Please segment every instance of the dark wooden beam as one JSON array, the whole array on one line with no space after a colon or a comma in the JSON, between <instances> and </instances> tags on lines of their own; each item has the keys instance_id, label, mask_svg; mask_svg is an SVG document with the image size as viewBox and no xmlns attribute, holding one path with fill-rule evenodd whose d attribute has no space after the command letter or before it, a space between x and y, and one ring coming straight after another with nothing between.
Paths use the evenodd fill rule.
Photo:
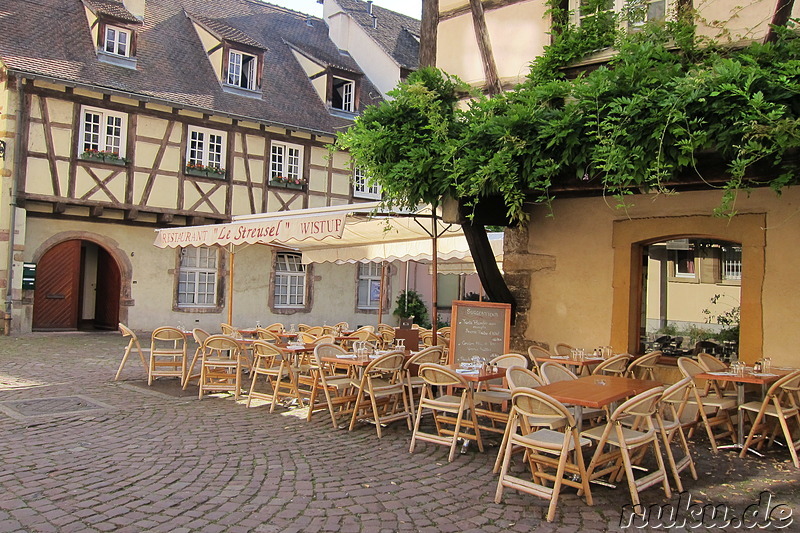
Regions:
<instances>
[{"instance_id":1,"label":"dark wooden beam","mask_svg":"<svg viewBox=\"0 0 800 533\"><path fill-rule=\"evenodd\" d=\"M422 13L420 43L420 52L419 61L420 67L436 66L437 44L439 16L439 0L422 0Z\"/></svg>"},{"instance_id":2,"label":"dark wooden beam","mask_svg":"<svg viewBox=\"0 0 800 533\"><path fill-rule=\"evenodd\" d=\"M480 0L470 0L470 5L472 13L473 24L479 49L483 63L484 72L486 79L485 85L487 94L493 96L502 93L502 88L500 82L496 64L494 58L487 28L483 6Z\"/></svg>"},{"instance_id":3,"label":"dark wooden beam","mask_svg":"<svg viewBox=\"0 0 800 533\"><path fill-rule=\"evenodd\" d=\"M133 208L125 210L125 220L131 221L136 220L139 216L139 210L135 208Z\"/></svg>"},{"instance_id":4,"label":"dark wooden beam","mask_svg":"<svg viewBox=\"0 0 800 533\"><path fill-rule=\"evenodd\" d=\"M93 206L91 207L90 208L90 216L93 217L100 217L103 215L104 211L104 207L102 206Z\"/></svg>"},{"instance_id":5,"label":"dark wooden beam","mask_svg":"<svg viewBox=\"0 0 800 533\"><path fill-rule=\"evenodd\" d=\"M66 210L67 205L65 203L61 202L57 202L53 204L53 213L56 214L63 214Z\"/></svg>"},{"instance_id":6,"label":"dark wooden beam","mask_svg":"<svg viewBox=\"0 0 800 533\"><path fill-rule=\"evenodd\" d=\"M171 223L174 219L174 215L170 213L160 213L157 217L157 222L160 224L166 224Z\"/></svg>"}]
</instances>

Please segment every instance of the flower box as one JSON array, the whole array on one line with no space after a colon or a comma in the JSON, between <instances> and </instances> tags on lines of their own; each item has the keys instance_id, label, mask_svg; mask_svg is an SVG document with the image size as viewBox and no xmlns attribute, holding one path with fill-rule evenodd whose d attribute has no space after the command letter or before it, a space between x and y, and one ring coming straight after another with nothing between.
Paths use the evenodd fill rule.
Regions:
<instances>
[{"instance_id":1,"label":"flower box","mask_svg":"<svg viewBox=\"0 0 800 533\"><path fill-rule=\"evenodd\" d=\"M127 165L129 161L127 158L121 157L117 154L113 152L91 150L87 150L80 154L80 160L100 162L121 166Z\"/></svg>"},{"instance_id":2,"label":"flower box","mask_svg":"<svg viewBox=\"0 0 800 533\"><path fill-rule=\"evenodd\" d=\"M270 179L270 186L301 190L305 189L305 180L300 180L300 184L294 181L279 179Z\"/></svg>"},{"instance_id":3,"label":"flower box","mask_svg":"<svg viewBox=\"0 0 800 533\"><path fill-rule=\"evenodd\" d=\"M204 167L201 165L197 165L191 166L187 165L185 168L185 174L195 176L201 177L220 178L224 178L226 174L225 169L218 168L214 167Z\"/></svg>"}]
</instances>

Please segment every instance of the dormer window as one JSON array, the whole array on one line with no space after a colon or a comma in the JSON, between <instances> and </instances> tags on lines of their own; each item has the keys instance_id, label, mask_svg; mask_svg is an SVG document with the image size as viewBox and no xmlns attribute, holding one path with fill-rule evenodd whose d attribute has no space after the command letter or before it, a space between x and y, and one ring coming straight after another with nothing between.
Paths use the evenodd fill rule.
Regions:
<instances>
[{"instance_id":1,"label":"dormer window","mask_svg":"<svg viewBox=\"0 0 800 533\"><path fill-rule=\"evenodd\" d=\"M333 77L331 100L331 108L353 113L355 111L354 106L355 82L344 78Z\"/></svg>"},{"instance_id":2,"label":"dormer window","mask_svg":"<svg viewBox=\"0 0 800 533\"><path fill-rule=\"evenodd\" d=\"M257 56L231 49L228 55L228 67L227 84L249 90L256 90L258 87L258 60Z\"/></svg>"},{"instance_id":3,"label":"dormer window","mask_svg":"<svg viewBox=\"0 0 800 533\"><path fill-rule=\"evenodd\" d=\"M103 50L108 53L123 57L130 57L131 32L132 31L115 26L107 25L105 29L105 35L104 39Z\"/></svg>"}]
</instances>

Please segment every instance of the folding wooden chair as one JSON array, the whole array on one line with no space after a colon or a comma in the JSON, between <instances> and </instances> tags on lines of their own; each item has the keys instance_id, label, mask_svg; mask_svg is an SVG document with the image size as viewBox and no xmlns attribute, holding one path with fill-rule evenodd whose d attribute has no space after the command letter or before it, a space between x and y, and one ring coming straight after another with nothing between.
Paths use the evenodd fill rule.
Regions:
<instances>
[{"instance_id":1,"label":"folding wooden chair","mask_svg":"<svg viewBox=\"0 0 800 533\"><path fill-rule=\"evenodd\" d=\"M346 354L346 350L339 346L331 343L324 343L316 346L313 353L313 365L310 371L312 381L307 418L309 422L314 412L323 409L327 409L329 413L334 429L339 427L339 417L350 415L356 399L355 390L348 376L334 374L333 365L322 361L322 357ZM321 391L325 401L318 401Z\"/></svg>"},{"instance_id":2,"label":"folding wooden chair","mask_svg":"<svg viewBox=\"0 0 800 533\"><path fill-rule=\"evenodd\" d=\"M476 415L472 391L465 379L456 372L445 366L434 363L422 363L419 368L419 376L424 382L418 405L409 451L414 452L417 440L450 446L448 461L452 462L455 456L458 439L462 438L476 441L482 453L484 449ZM425 408L432 412L436 428L436 434L420 431L420 423ZM433 386L444 392L437 398L434 393ZM445 393L451 388L455 391L461 391L458 395ZM467 433L464 429L472 429L475 433Z\"/></svg>"},{"instance_id":3,"label":"folding wooden chair","mask_svg":"<svg viewBox=\"0 0 800 533\"><path fill-rule=\"evenodd\" d=\"M194 328L192 332L193 338L197 346L196 350L189 365L187 367L187 371L182 386L182 390L186 389L190 380L200 378L200 374L193 374L195 366L201 357L202 351L202 346L204 342L210 335L208 332L201 328Z\"/></svg>"},{"instance_id":4,"label":"folding wooden chair","mask_svg":"<svg viewBox=\"0 0 800 533\"><path fill-rule=\"evenodd\" d=\"M737 399L733 397L723 396L712 390L701 390L694 376L705 372L704 368L697 362L687 357L680 357L678 361L678 366L684 377L691 377L692 381L689 386L691 394L686 404L696 407L697 411L694 421L688 423L684 422L684 426L691 427L689 437L691 438L698 423L702 422L710 441L713 453L717 453L717 440L721 438L730 437L733 443L736 444L736 431L729 412L737 407ZM715 433L713 429L722 425L725 429L720 433ZM682 410L679 414L683 414Z\"/></svg>"},{"instance_id":5,"label":"folding wooden chair","mask_svg":"<svg viewBox=\"0 0 800 533\"><path fill-rule=\"evenodd\" d=\"M552 351L552 355L561 355L559 356L567 355L567 356L571 355L572 351L574 347L568 344L564 343L556 343Z\"/></svg>"},{"instance_id":6,"label":"folding wooden chair","mask_svg":"<svg viewBox=\"0 0 800 533\"><path fill-rule=\"evenodd\" d=\"M481 425L481 429L486 431L504 434L508 421L508 405L511 399L511 392L504 379L479 382L477 389L473 394L476 406L476 413L479 417L488 419L491 425ZM506 369L513 366L522 367L527 367L528 361L524 355L515 353L506 353L498 356L489 361L489 365L496 365L500 368Z\"/></svg>"},{"instance_id":7,"label":"folding wooden chair","mask_svg":"<svg viewBox=\"0 0 800 533\"><path fill-rule=\"evenodd\" d=\"M271 401L270 412L273 413L279 398L294 398L300 404L301 398L298 389L296 377L293 372L288 356L283 350L273 344L266 341L258 340L253 342L252 347L254 358L251 383L246 406L250 408L253 397ZM264 376L271 389L270 393L258 392L256 387L259 376Z\"/></svg>"},{"instance_id":8,"label":"folding wooden chair","mask_svg":"<svg viewBox=\"0 0 800 533\"><path fill-rule=\"evenodd\" d=\"M545 362L540 367L540 374L545 383L549 384L561 381L573 380L579 377L563 365L556 363Z\"/></svg>"},{"instance_id":9,"label":"folding wooden chair","mask_svg":"<svg viewBox=\"0 0 800 533\"><path fill-rule=\"evenodd\" d=\"M686 377L665 389L656 412L655 422L661 434L664 447L678 492L683 492L683 487L679 473L688 468L694 480L698 479L694 461L685 435L680 417L680 408L686 401L690 393L691 377ZM671 445L676 435L678 436L678 444L682 452L683 456L676 461Z\"/></svg>"},{"instance_id":10,"label":"folding wooden chair","mask_svg":"<svg viewBox=\"0 0 800 533\"><path fill-rule=\"evenodd\" d=\"M703 352L697 353L697 362L708 372L724 372L729 370L729 366L725 362L710 354ZM734 383L729 381L707 380L705 391L706 395L712 388L719 395L725 396L738 397L736 387Z\"/></svg>"},{"instance_id":11,"label":"folding wooden chair","mask_svg":"<svg viewBox=\"0 0 800 533\"><path fill-rule=\"evenodd\" d=\"M542 347L537 345L533 345L528 348L528 357L533 367L539 375L541 375L540 364L536 359L537 357L544 358L548 358L552 356L552 355L549 351Z\"/></svg>"},{"instance_id":12,"label":"folding wooden chair","mask_svg":"<svg viewBox=\"0 0 800 533\"><path fill-rule=\"evenodd\" d=\"M201 361L201 372L198 397L202 400L204 393L208 391L226 391L233 392L237 401L241 394L241 381L242 359L240 352L240 346L236 339L225 335L211 335L203 342Z\"/></svg>"},{"instance_id":13,"label":"folding wooden chair","mask_svg":"<svg viewBox=\"0 0 800 533\"><path fill-rule=\"evenodd\" d=\"M537 390L522 387L513 389L512 406L507 434L502 450L503 460L495 498L495 503L500 503L504 488L511 488L550 500L546 518L549 523L554 519L559 496L563 485L578 488L584 495L588 505L594 505L583 459L582 447L590 444L590 440L581 438L578 434L575 419L565 406L553 398ZM533 474L532 481L508 473L514 446L524 449ZM534 430L530 423L531 419L564 424L564 432L544 428ZM552 488L545 485L546 480L554 483Z\"/></svg>"},{"instance_id":14,"label":"folding wooden chair","mask_svg":"<svg viewBox=\"0 0 800 533\"><path fill-rule=\"evenodd\" d=\"M596 449L587 471L587 478L591 480L607 475L611 481L619 481L625 475L633 504L637 509L640 503L639 492L660 482L667 498L671 498L671 492L659 444L659 437L653 418L664 391L663 387L657 387L637 395L621 404L612 414L608 423L582 432L582 436L597 441ZM633 474L633 454L641 458L651 445L658 466L655 470L638 479ZM626 420L637 420L636 429L627 427L622 423ZM606 452L607 445L612 449Z\"/></svg>"},{"instance_id":15,"label":"folding wooden chair","mask_svg":"<svg viewBox=\"0 0 800 533\"><path fill-rule=\"evenodd\" d=\"M544 380L534 371L522 366L512 366L507 368L505 377L509 388L513 392L514 389L519 387L534 388L545 385Z\"/></svg>"},{"instance_id":16,"label":"folding wooden chair","mask_svg":"<svg viewBox=\"0 0 800 533\"><path fill-rule=\"evenodd\" d=\"M605 360L596 366L592 371L592 375L616 375L621 376L625 374L628 363L632 357L628 354L619 354Z\"/></svg>"},{"instance_id":17,"label":"folding wooden chair","mask_svg":"<svg viewBox=\"0 0 800 533\"><path fill-rule=\"evenodd\" d=\"M654 369L663 352L660 351L653 351L632 360L629 363L625 373L626 377L637 379L644 379L655 380Z\"/></svg>"},{"instance_id":18,"label":"folding wooden chair","mask_svg":"<svg viewBox=\"0 0 800 533\"><path fill-rule=\"evenodd\" d=\"M418 375L412 375L414 370L422 363L441 363L443 351L441 347L436 346L426 348L420 351L405 362L403 369L405 383L410 406L412 413L416 413L414 390L421 390L424 384L424 380Z\"/></svg>"},{"instance_id":19,"label":"folding wooden chair","mask_svg":"<svg viewBox=\"0 0 800 533\"><path fill-rule=\"evenodd\" d=\"M141 348L138 338L134 332L122 323L118 323L118 327L123 337L130 337L129 341L124 351L123 357L121 361L114 379L114 381L118 380L121 374L123 368L133 348L137 351L146 374L148 371L148 363L143 352L146 351Z\"/></svg>"},{"instance_id":20,"label":"folding wooden chair","mask_svg":"<svg viewBox=\"0 0 800 533\"><path fill-rule=\"evenodd\" d=\"M151 344L148 368L148 385L151 385L154 377L180 377L181 386L187 377L187 346L185 333L174 327L166 326L155 329L151 336Z\"/></svg>"},{"instance_id":21,"label":"folding wooden chair","mask_svg":"<svg viewBox=\"0 0 800 533\"><path fill-rule=\"evenodd\" d=\"M781 429L795 467L800 469L800 462L798 458L798 449L800 449L800 439L794 441L792 432L789 427L789 421L794 420L797 426L794 430L800 429L800 370L796 370L773 383L762 402L749 402L739 406L739 416L744 416L744 412L757 413L740 455L743 459L752 443L758 443L758 450L762 449L765 441L769 439L771 446L779 429ZM769 425L764 421L769 418L775 418L775 426L770 435ZM759 436L755 435L760 432Z\"/></svg>"},{"instance_id":22,"label":"folding wooden chair","mask_svg":"<svg viewBox=\"0 0 800 533\"><path fill-rule=\"evenodd\" d=\"M357 395L349 429L353 430L361 412L369 410L376 427L378 438L382 437L381 425L399 420L406 420L409 430L412 430L411 417L402 372L404 357L404 352L394 351L376 358L366 366L360 379L350 381L353 385L358 387Z\"/></svg>"}]
</instances>

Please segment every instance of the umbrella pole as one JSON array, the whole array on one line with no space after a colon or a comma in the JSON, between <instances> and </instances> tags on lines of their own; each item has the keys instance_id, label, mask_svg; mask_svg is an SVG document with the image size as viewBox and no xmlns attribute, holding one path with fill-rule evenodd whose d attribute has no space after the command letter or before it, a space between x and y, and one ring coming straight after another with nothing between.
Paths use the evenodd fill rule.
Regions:
<instances>
[{"instance_id":1,"label":"umbrella pole","mask_svg":"<svg viewBox=\"0 0 800 533\"><path fill-rule=\"evenodd\" d=\"M387 264L384 260L381 264L381 273L380 286L379 299L378 320L378 324L382 323L383 319L383 307L385 292L385 283Z\"/></svg>"},{"instance_id":2,"label":"umbrella pole","mask_svg":"<svg viewBox=\"0 0 800 533\"><path fill-rule=\"evenodd\" d=\"M228 304L227 323L232 325L233 323L232 319L233 313L233 295L234 279L235 257L234 245L230 245L228 250L230 267L229 266L228 289Z\"/></svg>"},{"instance_id":3,"label":"umbrella pole","mask_svg":"<svg viewBox=\"0 0 800 533\"><path fill-rule=\"evenodd\" d=\"M432 300L431 317L433 340L433 345L437 346L437 326L438 318L437 314L438 298L438 234L436 210L437 205L435 201L432 205L432 267Z\"/></svg>"}]
</instances>

